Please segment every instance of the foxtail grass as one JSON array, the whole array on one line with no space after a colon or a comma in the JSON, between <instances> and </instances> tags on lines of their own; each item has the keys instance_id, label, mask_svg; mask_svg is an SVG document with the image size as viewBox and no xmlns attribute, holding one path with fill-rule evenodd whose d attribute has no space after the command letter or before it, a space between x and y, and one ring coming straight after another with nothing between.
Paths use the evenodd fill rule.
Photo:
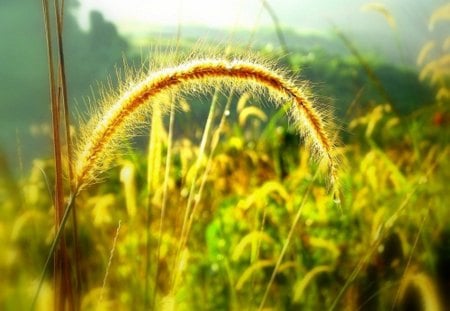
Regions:
<instances>
[{"instance_id":1,"label":"foxtail grass","mask_svg":"<svg viewBox=\"0 0 450 311\"><path fill-rule=\"evenodd\" d=\"M61 237L61 233L70 212L74 207L74 200L82 189L99 180L101 173L108 169L115 153L120 149L120 143L146 120L144 116L153 113L155 107L160 107L162 112L172 111L171 102L180 102L179 100L171 101L178 95L196 92L206 92L226 88L235 91L250 92L266 96L279 106L285 107L286 103L290 104L289 115L299 133L314 152L317 159L327 164L330 188L336 191L338 167L334 143L329 133L331 124L321 111L317 109L304 88L271 65L250 60L238 59L230 60L215 58L205 58L188 62L154 71L136 82L128 83L118 95L105 99L102 108L95 113L88 123L81 127L79 139L76 141L72 164L72 182L71 193L57 233L54 239L41 276L33 304L34 306L42 285L45 272ZM172 284L178 284L176 276ZM189 231L190 224L185 230Z\"/></svg>"},{"instance_id":2,"label":"foxtail grass","mask_svg":"<svg viewBox=\"0 0 450 311\"><path fill-rule=\"evenodd\" d=\"M305 91L284 75L269 66L265 66L252 61L243 60L201 59L156 71L124 91L112 105L108 105L93 117L83 132L83 136L78 143L79 148L75 154L74 169L75 193L96 180L102 171L106 170L112 155L117 148L118 142L142 121L142 115L148 111L152 111L153 104L160 103L164 105L167 101L163 99L167 96L178 92L187 93L198 90L207 91L214 87L221 86L243 90L253 89L256 93L260 92L271 97L275 103L280 105L287 101L292 102L290 115L301 135L308 141L319 158L325 160L328 166L330 186L335 186L337 175L337 167L334 144L328 132L327 123L321 113L315 108L312 100L308 98Z\"/></svg>"}]
</instances>

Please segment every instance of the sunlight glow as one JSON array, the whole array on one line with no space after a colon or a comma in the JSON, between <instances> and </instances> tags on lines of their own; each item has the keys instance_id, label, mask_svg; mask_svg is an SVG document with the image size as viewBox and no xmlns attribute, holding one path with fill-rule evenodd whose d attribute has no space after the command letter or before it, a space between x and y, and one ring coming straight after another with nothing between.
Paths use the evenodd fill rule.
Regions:
<instances>
[{"instance_id":1,"label":"sunlight glow","mask_svg":"<svg viewBox=\"0 0 450 311\"><path fill-rule=\"evenodd\" d=\"M172 26L182 24L201 25L211 27L233 27L235 26L248 28L253 27L257 21L261 9L255 10L254 8L261 8L260 0L250 0L246 1L236 0L163 0L134 0L122 1L100 0L80 0L80 6L78 10L81 24L84 29L88 28L88 18L90 10L97 10L102 12L106 19L113 21L118 24L121 30L125 30L136 27L140 28L151 25L166 26Z\"/></svg>"}]
</instances>

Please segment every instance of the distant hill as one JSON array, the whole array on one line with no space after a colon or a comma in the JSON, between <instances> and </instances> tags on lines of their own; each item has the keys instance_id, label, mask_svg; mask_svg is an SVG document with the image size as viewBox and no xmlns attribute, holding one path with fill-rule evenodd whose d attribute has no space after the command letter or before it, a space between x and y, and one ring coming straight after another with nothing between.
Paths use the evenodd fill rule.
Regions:
<instances>
[{"instance_id":1,"label":"distant hill","mask_svg":"<svg viewBox=\"0 0 450 311\"><path fill-rule=\"evenodd\" d=\"M330 53L340 54L343 50L341 45L333 39L333 30L337 28L353 40L356 46L363 52L383 57L394 63L415 66L417 56L422 46L429 40L435 38L444 38L449 35L448 24L440 23L433 31L429 31L428 26L429 19L434 10L448 2L444 0L412 1L408 0L387 0L382 2L387 12L381 12L374 9L370 10L363 10L364 5L379 2L375 1L349 0L345 1L326 1L304 0L300 1L278 0L269 2L277 16L287 43L293 50L322 47ZM279 43L274 30L274 26L267 12L262 11L260 26L254 34L252 29L237 29L233 28L223 29L212 28L204 25L181 25L181 37L185 39L200 40L216 40L222 43L231 41L240 44L247 44L250 37L255 46L259 47L270 44L276 47ZM152 25L150 20L149 24L131 25L133 24L118 25L119 29L124 29L123 34L136 42L144 43L146 37L175 37L178 30L178 26ZM241 11L251 14L261 9L258 1L247 1ZM395 28L388 24L387 16L382 14L388 14L395 23Z\"/></svg>"}]
</instances>

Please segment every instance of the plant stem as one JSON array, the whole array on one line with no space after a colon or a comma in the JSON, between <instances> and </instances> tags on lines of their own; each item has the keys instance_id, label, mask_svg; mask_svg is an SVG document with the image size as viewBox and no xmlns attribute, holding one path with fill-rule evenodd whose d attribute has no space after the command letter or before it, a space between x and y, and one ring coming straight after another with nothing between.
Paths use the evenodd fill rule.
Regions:
<instances>
[{"instance_id":1,"label":"plant stem","mask_svg":"<svg viewBox=\"0 0 450 311\"><path fill-rule=\"evenodd\" d=\"M50 247L49 252L40 276L38 286L31 305L31 310L35 310L36 303L39 296L40 291L42 287L46 272L50 264L51 259L62 236L63 231L66 223L71 211L73 208L75 200L75 195L72 194L69 198L68 202L59 226L58 230L56 232L55 237Z\"/></svg>"},{"instance_id":2,"label":"plant stem","mask_svg":"<svg viewBox=\"0 0 450 311\"><path fill-rule=\"evenodd\" d=\"M275 266L271 275L271 277L267 286L261 302L258 309L259 311L263 310L266 301L271 287L275 279L276 275L283 260L288 247L291 240L293 236L294 232L303 210L303 208L306 202L306 198L308 197L312 187L314 181L317 177L319 171L316 171L305 192L292 224L289 232Z\"/></svg>"}]
</instances>

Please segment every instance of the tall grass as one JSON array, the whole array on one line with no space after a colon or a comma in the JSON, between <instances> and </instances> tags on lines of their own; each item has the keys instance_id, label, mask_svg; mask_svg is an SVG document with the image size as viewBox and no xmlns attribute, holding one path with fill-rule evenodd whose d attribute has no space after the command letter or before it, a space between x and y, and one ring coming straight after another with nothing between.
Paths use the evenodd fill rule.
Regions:
<instances>
[{"instance_id":1,"label":"tall grass","mask_svg":"<svg viewBox=\"0 0 450 311\"><path fill-rule=\"evenodd\" d=\"M141 115L147 112L154 112L155 127L159 118L159 109L167 109L171 107L163 107L166 102L164 95L171 97L181 93L188 93L195 89L207 90L213 87L225 86L234 90L246 90L250 89L270 96L275 102L280 104L287 100L292 102L290 112L296 127L312 147L319 158L324 159L328 166L331 188L335 190L338 169L334 148L334 144L329 135L325 120L314 107L312 102L298 86L274 69L254 62L241 59L237 59L230 61L223 59L199 59L172 67L162 69L152 73L141 81L135 83L121 93L117 99L109 98L104 100L103 107L80 131L83 135L77 142L73 165L73 186L67 206L65 215L61 217L61 225L54 240L44 271L45 272L51 255L58 244L69 211L73 208L76 196L87 186L98 179L99 175L107 169L112 160L112 156L119 149L120 141L132 132L142 119ZM183 251L189 230L193 220L187 221L188 217L191 213L191 198L186 208L179 249ZM155 144L151 144L150 153L156 152ZM155 175L152 171L159 171L158 167L153 167L149 174ZM189 197L193 198L195 192L192 188ZM151 183L155 182L156 178L148 178ZM208 124L205 137L209 136ZM176 272L173 280L177 279Z\"/></svg>"},{"instance_id":2,"label":"tall grass","mask_svg":"<svg viewBox=\"0 0 450 311\"><path fill-rule=\"evenodd\" d=\"M42 233L47 213L34 209L14 221L13 239L32 236L37 231L42 241L52 241L33 304L40 307L47 296L53 296L55 309L131 308L137 305L158 310L207 308L224 309L327 309L395 308L408 301L410 292L416 293L429 310L440 310L441 303L437 286L431 277L434 259L430 240L438 240L447 223L448 211L442 208L448 198L443 185L448 179L448 147L432 140L449 132L444 120L433 129L423 125L435 106L419 111L417 119L402 119L389 104L381 103L351 122L349 129L355 136L343 150L337 149L329 112L319 110L308 89L272 63L249 57L201 57L154 69L124 82L118 90L109 90L85 123L81 124L73 143L70 135L62 40L62 6L56 1L54 5L57 23L57 58L54 53L48 3L43 2L47 31L51 93L55 170L55 236ZM204 93L212 94L211 106L197 148L188 140L176 140L173 133L175 114L189 98ZM432 60L430 53L438 44L425 45L417 62L425 66L421 76L439 86L438 107L442 109L448 84L448 70L439 66L447 63L448 52ZM261 123L269 116L249 101L258 96L271 99L279 110L259 136L253 136L238 126ZM343 210L335 211L331 197L317 180L321 167L315 171L307 164L310 158L326 164L330 189L334 191L343 184ZM287 141L289 134L274 125L285 109L296 130L311 148L301 148ZM126 147L127 140L149 124L152 128L146 157ZM342 38L369 76L373 73L369 64L343 34ZM238 124L228 123L235 94L242 94L237 108ZM31 194L39 190L35 171L23 188ZM45 282L52 259L55 263L53 292ZM65 228L72 214L73 246ZM225 89L229 91L222 115L218 110ZM442 20L442 14L429 21L433 26ZM378 89L384 100L390 101L382 86ZM77 231L78 216L82 219L82 232ZM341 164L337 158L340 151L346 155ZM169 113L168 131L163 122ZM338 170L344 165L350 169L343 173ZM83 257L76 251L78 247L84 248ZM154 219L152 209L161 213ZM84 239L80 247L77 237ZM219 125L212 124L220 117Z\"/></svg>"},{"instance_id":3,"label":"tall grass","mask_svg":"<svg viewBox=\"0 0 450 311\"><path fill-rule=\"evenodd\" d=\"M69 126L70 122L67 99L67 91L65 73L65 65L62 40L63 24L64 4L61 5L59 0L55 0L53 4L54 11L51 15L49 5L47 0L42 0L42 4L48 56L48 69L50 92L54 159L55 163L54 207L55 209L55 228L56 232L61 231L64 211L64 186L63 178L65 173L63 166L63 157L66 153L69 166L69 183L72 187L71 179L72 177L71 160L71 142ZM55 289L59 294L55 295L55 307L59 309L65 309L65 306L74 307L78 304L78 300L73 289L73 279L71 278L69 258L67 251L65 238L63 237L61 242L55 251L54 258L54 267ZM76 213L73 209L73 235L75 247L75 257L77 257L77 236ZM55 59L53 53L54 47L53 48L54 41L52 36L56 34L56 50L58 55ZM65 133L67 151L63 152L63 139L60 134ZM76 274L79 276L78 260L75 260ZM56 24L55 29L51 28L52 21ZM79 288L76 288L76 292L79 293ZM55 62L57 66L55 70Z\"/></svg>"},{"instance_id":4,"label":"tall grass","mask_svg":"<svg viewBox=\"0 0 450 311\"><path fill-rule=\"evenodd\" d=\"M268 93L276 102L281 103L285 100L292 100L291 115L298 129L310 143L320 158L324 158L329 168L331 186L334 186L337 175L337 167L333 141L329 136L325 120L314 107L310 99L292 82L273 70L253 62L242 60L229 61L217 59L205 59L193 61L174 67L155 72L142 81L135 84L114 102L112 106L94 116L87 128L81 130L84 136L81 141L74 162L74 173L75 193L96 179L97 173L104 170L110 160L111 155L118 146L118 140L126 135L125 130L129 129L139 118L131 118L141 113L146 108L152 108L151 101L160 101L164 93L177 90L189 92L196 88L208 88L217 83L242 89L250 87L257 89L267 88Z\"/></svg>"}]
</instances>

